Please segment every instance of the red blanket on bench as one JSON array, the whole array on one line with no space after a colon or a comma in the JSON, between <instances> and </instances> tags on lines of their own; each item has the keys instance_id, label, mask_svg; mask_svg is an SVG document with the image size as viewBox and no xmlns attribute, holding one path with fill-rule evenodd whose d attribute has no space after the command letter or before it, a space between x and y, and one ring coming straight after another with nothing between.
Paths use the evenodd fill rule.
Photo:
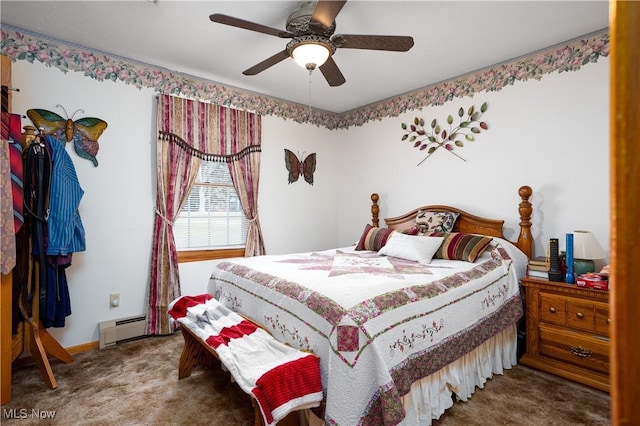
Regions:
<instances>
[{"instance_id":1,"label":"red blanket on bench","mask_svg":"<svg viewBox=\"0 0 640 426\"><path fill-rule=\"evenodd\" d=\"M297 350L278 341L264 330L227 308L209 295L205 294L197 296L182 296L171 303L169 314L183 326L187 327L192 331L204 342L214 348L220 359L241 388L257 400L266 425L274 425L292 411L318 406L323 398L319 361L315 355Z\"/></svg>"}]
</instances>

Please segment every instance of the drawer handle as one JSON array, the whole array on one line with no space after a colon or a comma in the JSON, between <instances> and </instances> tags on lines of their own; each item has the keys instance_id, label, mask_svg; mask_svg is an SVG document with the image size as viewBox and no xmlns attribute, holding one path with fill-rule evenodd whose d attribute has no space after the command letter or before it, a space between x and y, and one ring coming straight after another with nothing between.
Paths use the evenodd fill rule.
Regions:
<instances>
[{"instance_id":1,"label":"drawer handle","mask_svg":"<svg viewBox=\"0 0 640 426\"><path fill-rule=\"evenodd\" d=\"M556 312L556 308L552 307L550 307L549 310L552 314L555 314Z\"/></svg>"},{"instance_id":2,"label":"drawer handle","mask_svg":"<svg viewBox=\"0 0 640 426\"><path fill-rule=\"evenodd\" d=\"M578 312L577 314L576 312L576 316L578 319L582 319L584 318L584 314L580 312Z\"/></svg>"},{"instance_id":3,"label":"drawer handle","mask_svg":"<svg viewBox=\"0 0 640 426\"><path fill-rule=\"evenodd\" d=\"M573 346L569 348L570 352L574 355L581 358L587 358L591 356L592 352L589 350L580 346Z\"/></svg>"},{"instance_id":4,"label":"drawer handle","mask_svg":"<svg viewBox=\"0 0 640 426\"><path fill-rule=\"evenodd\" d=\"M608 326L610 324L611 320L610 318L607 318L606 322Z\"/></svg>"}]
</instances>

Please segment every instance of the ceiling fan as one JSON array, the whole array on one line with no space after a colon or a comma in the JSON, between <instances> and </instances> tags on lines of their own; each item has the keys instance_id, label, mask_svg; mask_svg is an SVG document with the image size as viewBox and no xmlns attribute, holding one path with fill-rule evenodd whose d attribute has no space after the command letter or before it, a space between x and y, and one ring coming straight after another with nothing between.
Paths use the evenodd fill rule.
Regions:
<instances>
[{"instance_id":1,"label":"ceiling fan","mask_svg":"<svg viewBox=\"0 0 640 426\"><path fill-rule=\"evenodd\" d=\"M291 39L283 50L244 71L243 75L255 75L284 60L291 57L299 64L311 72L318 67L330 86L341 86L346 80L332 57L338 48L392 51L406 52L414 45L413 37L406 36L334 34L336 27L335 19L347 1L319 0L317 2L309 1L303 3L287 18L286 30L281 30L222 14L210 14L210 20L214 22L237 27L286 39Z\"/></svg>"}]
</instances>

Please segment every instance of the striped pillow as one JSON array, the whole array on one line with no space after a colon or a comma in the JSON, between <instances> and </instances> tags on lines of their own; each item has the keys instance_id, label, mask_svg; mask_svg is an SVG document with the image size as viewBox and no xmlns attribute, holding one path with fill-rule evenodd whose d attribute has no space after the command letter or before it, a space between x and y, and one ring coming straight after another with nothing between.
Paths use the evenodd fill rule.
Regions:
<instances>
[{"instance_id":1,"label":"striped pillow","mask_svg":"<svg viewBox=\"0 0 640 426\"><path fill-rule=\"evenodd\" d=\"M430 236L440 236L444 237L444 241L433 257L439 259L458 260L470 262L475 262L480 255L485 251L492 239L491 237L472 234L434 232Z\"/></svg>"},{"instance_id":2,"label":"striped pillow","mask_svg":"<svg viewBox=\"0 0 640 426\"><path fill-rule=\"evenodd\" d=\"M361 237L355 249L356 250L368 250L377 251L381 249L387 242L392 233L396 231L386 228L373 227L372 225L367 224Z\"/></svg>"}]
</instances>

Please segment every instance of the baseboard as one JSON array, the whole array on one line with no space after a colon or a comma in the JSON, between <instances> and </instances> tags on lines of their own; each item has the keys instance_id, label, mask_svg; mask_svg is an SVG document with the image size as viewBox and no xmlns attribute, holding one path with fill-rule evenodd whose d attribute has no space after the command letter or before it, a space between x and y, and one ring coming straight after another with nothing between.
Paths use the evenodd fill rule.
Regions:
<instances>
[{"instance_id":1,"label":"baseboard","mask_svg":"<svg viewBox=\"0 0 640 426\"><path fill-rule=\"evenodd\" d=\"M95 341L79 345L68 347L64 349L71 355L76 355L90 350L99 348L99 341ZM32 355L26 355L25 356L21 356L14 360L12 364L13 368L19 368L31 364L35 362Z\"/></svg>"},{"instance_id":2,"label":"baseboard","mask_svg":"<svg viewBox=\"0 0 640 426\"><path fill-rule=\"evenodd\" d=\"M97 349L99 348L99 341L95 341L91 342L66 348L67 352L73 355L88 351L88 350Z\"/></svg>"}]
</instances>

